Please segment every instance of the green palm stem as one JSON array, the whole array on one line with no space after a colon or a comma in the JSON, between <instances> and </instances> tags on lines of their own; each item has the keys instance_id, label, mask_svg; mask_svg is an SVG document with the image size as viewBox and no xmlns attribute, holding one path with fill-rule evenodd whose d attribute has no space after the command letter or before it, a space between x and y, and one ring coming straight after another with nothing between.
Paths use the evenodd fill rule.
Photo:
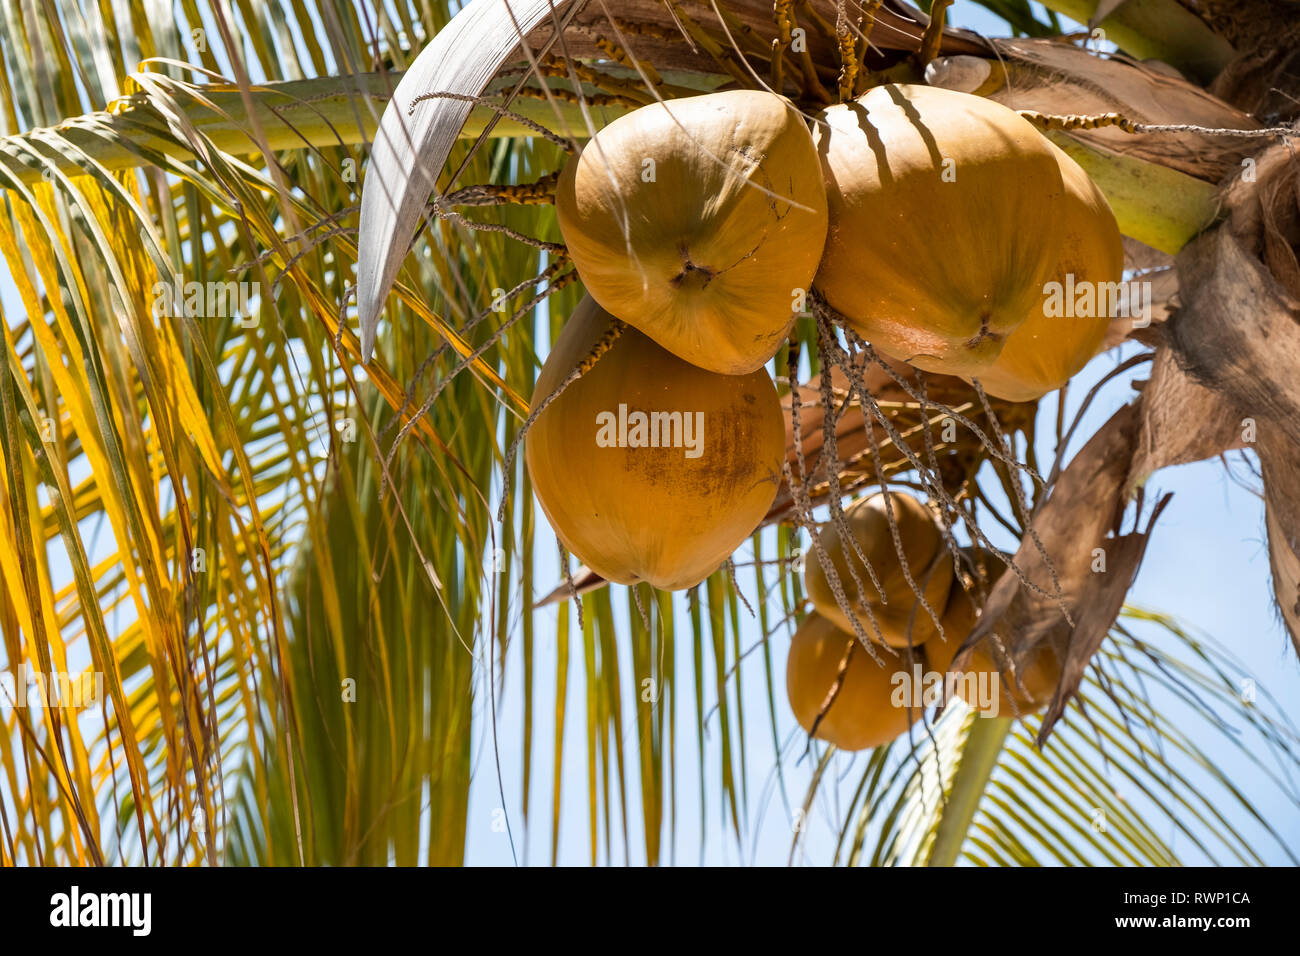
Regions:
<instances>
[{"instance_id":1,"label":"green palm stem","mask_svg":"<svg viewBox=\"0 0 1300 956\"><path fill-rule=\"evenodd\" d=\"M994 768L1003 749L1014 719L1010 717L987 718L979 717L974 722L961 753L961 757L926 865L936 867L954 865L968 834Z\"/></svg>"}]
</instances>

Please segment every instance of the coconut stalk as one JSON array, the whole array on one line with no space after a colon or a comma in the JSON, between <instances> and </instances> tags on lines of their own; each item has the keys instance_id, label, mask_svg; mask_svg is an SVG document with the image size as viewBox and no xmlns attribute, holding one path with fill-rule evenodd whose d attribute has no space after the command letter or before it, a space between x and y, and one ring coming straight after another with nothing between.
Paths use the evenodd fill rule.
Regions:
<instances>
[{"instance_id":1,"label":"coconut stalk","mask_svg":"<svg viewBox=\"0 0 1300 956\"><path fill-rule=\"evenodd\" d=\"M138 93L118 99L108 109L73 118L58 125L0 138L0 151L18 160L13 169L18 181L29 184L39 181L48 168L70 177L83 175L87 171L54 143L66 144L87 161L109 171L144 167L165 156L182 163L197 159L179 128L191 126L213 148L234 156L255 156L260 149L248 133L255 119L273 152L355 146L373 141L383 109L405 74L401 71L264 83L248 90L246 99L236 84L177 85L172 92L176 102L160 105L150 93ZM533 84L530 95L516 97L509 112L528 121L576 131L584 126L581 105L567 100L548 101ZM485 108L471 111L459 135L463 139L535 136L535 129ZM677 89L697 93L709 92L726 79L720 75L666 72L663 77ZM605 103L593 109L602 126L635 107L631 104ZM505 95L516 83L506 76L489 83L485 96L491 100ZM604 67L609 75L626 80L635 74L623 67ZM590 97L598 93L587 83L583 91ZM173 107L179 114L179 122L167 118ZM45 160L37 164L30 155L35 150ZM553 82L557 89L570 88L566 81Z\"/></svg>"}]
</instances>

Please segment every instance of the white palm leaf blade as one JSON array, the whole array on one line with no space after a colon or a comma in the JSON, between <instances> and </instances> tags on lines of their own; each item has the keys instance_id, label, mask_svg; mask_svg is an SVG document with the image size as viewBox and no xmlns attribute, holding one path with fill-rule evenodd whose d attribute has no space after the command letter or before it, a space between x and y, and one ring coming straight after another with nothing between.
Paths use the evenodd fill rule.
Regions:
<instances>
[{"instance_id":1,"label":"white palm leaf blade","mask_svg":"<svg viewBox=\"0 0 1300 956\"><path fill-rule=\"evenodd\" d=\"M363 361L370 360L382 306L396 277L440 172L472 109L473 102L450 99L429 100L408 116L413 101L422 94L440 92L478 97L519 46L519 41L548 16L558 14L571 0L472 0L430 41L403 76L381 118L362 192L357 270L357 297Z\"/></svg>"}]
</instances>

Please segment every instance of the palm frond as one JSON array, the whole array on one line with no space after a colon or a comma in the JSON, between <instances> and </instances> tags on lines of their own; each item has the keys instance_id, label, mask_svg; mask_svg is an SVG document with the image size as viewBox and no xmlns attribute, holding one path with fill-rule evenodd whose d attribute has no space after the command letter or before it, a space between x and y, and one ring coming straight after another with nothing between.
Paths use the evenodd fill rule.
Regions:
<instances>
[{"instance_id":1,"label":"palm frond","mask_svg":"<svg viewBox=\"0 0 1300 956\"><path fill-rule=\"evenodd\" d=\"M1243 682L1252 679L1231 654L1207 638L1194 636L1167 616L1128 607L1058 732L1040 750L1035 742L1038 719L982 718L958 702L933 725L933 740L921 730L868 760L844 823L834 861L860 865L1257 865L1297 861L1294 835L1274 825L1281 807L1292 813L1300 803L1295 770L1297 730L1269 695L1243 696ZM1251 788L1243 788L1224 768L1225 752L1250 768ZM886 765L895 768L887 787L877 786Z\"/></svg>"}]
</instances>

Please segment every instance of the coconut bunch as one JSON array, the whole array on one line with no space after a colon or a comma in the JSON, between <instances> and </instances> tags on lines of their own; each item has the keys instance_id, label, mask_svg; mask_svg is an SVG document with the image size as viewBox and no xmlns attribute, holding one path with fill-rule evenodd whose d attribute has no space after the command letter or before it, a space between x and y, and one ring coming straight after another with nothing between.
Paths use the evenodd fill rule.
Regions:
<instances>
[{"instance_id":1,"label":"coconut bunch","mask_svg":"<svg viewBox=\"0 0 1300 956\"><path fill-rule=\"evenodd\" d=\"M558 220L569 256L589 296L566 324L535 385L525 456L539 500L565 548L610 581L684 589L708 577L768 515L782 485L786 418L765 366L786 343L800 314L815 314L828 350L833 327L899 365L965 379L1008 401L1029 402L1064 383L1098 350L1110 320L1107 314L1061 317L1045 309L1045 292L1053 282L1083 285L1118 282L1124 261L1119 232L1104 198L1079 167L1022 117L989 99L927 86L885 85L811 118L775 92L734 90L661 102L629 112L600 131L562 170L554 193ZM884 624L896 643L902 627L895 607ZM928 587L945 595L949 579L934 569Z\"/></svg>"},{"instance_id":2,"label":"coconut bunch","mask_svg":"<svg viewBox=\"0 0 1300 956\"><path fill-rule=\"evenodd\" d=\"M813 606L792 637L787 660L787 693L791 708L801 726L811 735L850 752L887 744L908 730L928 707L959 699L984 717L1022 717L1040 710L1050 702L1061 677L1064 647L1050 636L1025 653L1013 656L992 632L971 642L987 592L1005 565L985 551L966 547L951 555L940 526L927 506L907 494L880 493L857 499L843 511L852 535L846 540L833 525L822 531L805 571L805 587ZM843 588L828 583L832 567Z\"/></svg>"},{"instance_id":3,"label":"coconut bunch","mask_svg":"<svg viewBox=\"0 0 1300 956\"><path fill-rule=\"evenodd\" d=\"M804 119L783 96L739 90L655 104L622 117L603 129L562 171L554 197L562 235L588 296L566 323L536 382L524 456L540 503L564 546L603 578L625 585L645 581L664 589L690 588L715 571L766 517L778 492L786 446L784 419L774 383L764 366L785 343L811 287L827 232L827 202L814 142Z\"/></svg>"},{"instance_id":4,"label":"coconut bunch","mask_svg":"<svg viewBox=\"0 0 1300 956\"><path fill-rule=\"evenodd\" d=\"M989 40L943 27L942 4L928 25L904 3L867 4L857 25L830 21L844 6L740 1L715 7L720 33L676 5L637 0L617 10L531 1L504 7L472 2L411 66L383 117L362 206L357 289L362 355L368 359L380 311L422 215L450 219L466 198L556 203L565 246L520 236L555 257L538 300L578 276L590 295L563 328L531 401L525 452L539 498L562 543L588 565L542 604L615 581L684 588L708 575L758 525L784 521L815 529L814 508L829 505L825 564L808 556L824 592L791 648L792 699L806 729L833 740L838 708L875 707L892 737L911 724L876 694L854 694L859 668L894 673L919 657L930 672L995 673L1012 713L1032 712L1055 685L1039 734L1045 740L1116 617L1152 530L1113 524L1152 470L1237 448L1242 409L1268 408L1279 437L1260 441L1273 572L1283 616L1295 637L1296 550L1294 401L1257 383L1288 382L1293 308L1271 291L1269 275L1294 273L1286 190L1266 171L1220 199L1212 187L1257 153L1258 140L1209 132L1257 130L1263 123L1154 62L1096 55L1053 38ZM1131 336L1155 347L1152 379L1064 466L1060 458L1037 488L1032 521L1014 472L1031 473L1035 401L1071 378L1097 352ZM511 125L568 149L585 130L593 137L557 180L443 192L436 180L458 138ZM973 542L988 547L974 517L981 469L990 463L1016 506L1023 538L1000 581L975 581L947 522L962 518ZM953 566L944 599L930 533L899 503L885 545L876 544L859 490L904 485L919 492ZM801 313L812 313L820 368L810 383L791 378L774 410L767 364ZM1124 263L1121 227L1133 270L1156 268L1157 322L1178 298L1178 314L1162 329L1135 333L1131 315L1110 316ZM834 667L797 668L795 656L823 644ZM790 41L794 25L812 23L807 54L797 63ZM1037 131L1044 127L1099 179L1115 210L1081 168ZM1218 213L1221 201L1244 221L1212 228L1179 253ZM1112 573L1091 573L1092 554L1117 546ZM927 85L876 85L885 76L916 76L921 65ZM789 93L739 92L693 95L721 84ZM1237 303L1242 321L1222 323L1222 302ZM468 123L477 106L495 111L485 127ZM513 68L524 35L537 55ZM705 418L687 435L686 400ZM766 422L780 415L785 453ZM1017 430L1027 439L1023 461L1012 449ZM439 97L427 114L413 109L425 97ZM1152 358L1134 355L1112 375ZM808 340L805 320L790 347Z\"/></svg>"}]
</instances>

